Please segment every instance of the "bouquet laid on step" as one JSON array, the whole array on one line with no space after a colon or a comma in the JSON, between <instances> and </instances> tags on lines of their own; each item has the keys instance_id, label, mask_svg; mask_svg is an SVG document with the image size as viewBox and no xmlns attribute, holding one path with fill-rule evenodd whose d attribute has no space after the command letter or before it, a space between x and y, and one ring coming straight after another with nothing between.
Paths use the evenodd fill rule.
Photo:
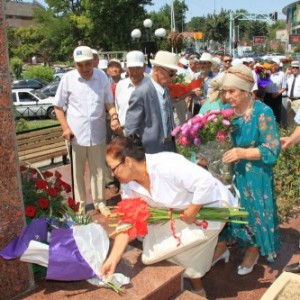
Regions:
<instances>
[{"instance_id":1,"label":"bouquet laid on step","mask_svg":"<svg viewBox=\"0 0 300 300\"><path fill-rule=\"evenodd\" d=\"M184 148L188 148L192 154L196 157L198 164L207 168L211 173L225 184L231 184L232 182L231 164L224 163L222 157L224 152L232 148L232 144L230 134L234 127L232 123L234 118L234 111L231 109L226 109L224 110L212 110L203 115L200 114L193 117L181 126L177 126L173 131L172 134L176 139L177 144Z\"/></svg>"},{"instance_id":2,"label":"bouquet laid on step","mask_svg":"<svg viewBox=\"0 0 300 300\"><path fill-rule=\"evenodd\" d=\"M122 292L121 286L129 283L129 279L122 274L117 273L113 274L108 278L103 278L100 273L101 267L107 256L109 248L109 239L106 232L101 225L93 223L91 216L87 216L84 212L78 212L78 206L73 199L68 196L71 189L70 185L63 181L60 172L53 173L48 171L42 172L37 169L26 166L21 166L21 176L26 219L27 224L19 235L4 248L0 252L0 257L7 260L19 258L22 261L33 264L33 269L46 274L46 279L54 280L69 281L86 280L92 284L102 287L109 287L119 293Z\"/></svg>"}]
</instances>

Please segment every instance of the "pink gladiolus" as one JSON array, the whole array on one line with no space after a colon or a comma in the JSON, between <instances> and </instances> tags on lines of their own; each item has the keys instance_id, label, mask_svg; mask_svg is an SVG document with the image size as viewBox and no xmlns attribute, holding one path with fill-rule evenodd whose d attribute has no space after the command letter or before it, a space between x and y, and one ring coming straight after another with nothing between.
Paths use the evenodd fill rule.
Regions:
<instances>
[{"instance_id":1,"label":"pink gladiolus","mask_svg":"<svg viewBox=\"0 0 300 300\"><path fill-rule=\"evenodd\" d=\"M206 119L209 121L214 121L216 118L216 116L217 115L213 114L211 115Z\"/></svg>"},{"instance_id":2,"label":"pink gladiolus","mask_svg":"<svg viewBox=\"0 0 300 300\"><path fill-rule=\"evenodd\" d=\"M195 116L191 119L193 124L200 123L202 120L203 119L201 115L197 115Z\"/></svg>"},{"instance_id":3,"label":"pink gladiolus","mask_svg":"<svg viewBox=\"0 0 300 300\"><path fill-rule=\"evenodd\" d=\"M231 123L227 120L223 120L222 123L224 126L229 126L230 124Z\"/></svg>"},{"instance_id":4,"label":"pink gladiolus","mask_svg":"<svg viewBox=\"0 0 300 300\"><path fill-rule=\"evenodd\" d=\"M228 118L232 117L234 114L234 113L233 109L225 109L227 110L222 110L221 113L223 117Z\"/></svg>"},{"instance_id":5,"label":"pink gladiolus","mask_svg":"<svg viewBox=\"0 0 300 300\"><path fill-rule=\"evenodd\" d=\"M227 138L227 133L225 131L219 130L217 133L217 137L216 135L217 140L221 142L225 142Z\"/></svg>"},{"instance_id":6,"label":"pink gladiolus","mask_svg":"<svg viewBox=\"0 0 300 300\"><path fill-rule=\"evenodd\" d=\"M212 110L211 109L210 114L220 114L221 111L219 110Z\"/></svg>"},{"instance_id":7,"label":"pink gladiolus","mask_svg":"<svg viewBox=\"0 0 300 300\"><path fill-rule=\"evenodd\" d=\"M182 137L181 135L178 139L178 143L182 145L182 146L186 146L190 144L190 139L189 141L188 137L182 135Z\"/></svg>"},{"instance_id":8,"label":"pink gladiolus","mask_svg":"<svg viewBox=\"0 0 300 300\"><path fill-rule=\"evenodd\" d=\"M195 137L193 141L194 145L199 145L200 143L200 139L201 138Z\"/></svg>"},{"instance_id":9,"label":"pink gladiolus","mask_svg":"<svg viewBox=\"0 0 300 300\"><path fill-rule=\"evenodd\" d=\"M181 127L180 126L176 126L178 127L174 128L171 134L172 136L176 136L181 130Z\"/></svg>"},{"instance_id":10,"label":"pink gladiolus","mask_svg":"<svg viewBox=\"0 0 300 300\"><path fill-rule=\"evenodd\" d=\"M189 128L185 127L187 128L182 129L182 135L184 136L188 136L190 133L190 128Z\"/></svg>"}]
</instances>

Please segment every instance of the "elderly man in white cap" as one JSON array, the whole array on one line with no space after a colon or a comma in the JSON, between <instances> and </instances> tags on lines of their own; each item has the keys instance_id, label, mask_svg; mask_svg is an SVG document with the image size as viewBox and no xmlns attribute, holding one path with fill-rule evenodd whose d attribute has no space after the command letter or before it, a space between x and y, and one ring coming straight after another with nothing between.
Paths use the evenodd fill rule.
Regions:
<instances>
[{"instance_id":1,"label":"elderly man in white cap","mask_svg":"<svg viewBox=\"0 0 300 300\"><path fill-rule=\"evenodd\" d=\"M146 153L155 153L165 151L171 151L176 152L176 148L175 141L171 134L174 127L173 110L173 105L169 93L168 86L171 82L177 71L180 67L178 65L178 58L177 54L166 51L158 51L154 60L150 60L153 67L152 75L150 80L146 80L136 87L130 98L125 121L125 135L137 134L142 138L142 142Z\"/></svg>"},{"instance_id":2,"label":"elderly man in white cap","mask_svg":"<svg viewBox=\"0 0 300 300\"><path fill-rule=\"evenodd\" d=\"M113 98L109 82L104 72L98 69L94 68L92 49L86 46L80 46L75 49L73 55L76 69L65 74L60 83L54 101L56 115L61 125L64 138L72 143L72 150L75 200L79 203L82 209L86 203L86 189L84 179L86 161L88 161L90 172L92 198L95 209L105 207L104 188L104 173L106 166L105 158L106 146L106 109L109 113L111 118L111 128L116 131L119 127L119 120L113 102Z\"/></svg>"},{"instance_id":3,"label":"elderly man in white cap","mask_svg":"<svg viewBox=\"0 0 300 300\"><path fill-rule=\"evenodd\" d=\"M116 86L115 99L115 105L119 116L120 124L121 128L124 128L125 124L126 113L129 105L129 100L133 91L145 80L149 80L149 78L144 76L145 68L146 68L145 59L143 52L134 50L127 53L126 58L126 62L128 77L118 82Z\"/></svg>"},{"instance_id":4,"label":"elderly man in white cap","mask_svg":"<svg viewBox=\"0 0 300 300\"><path fill-rule=\"evenodd\" d=\"M280 61L277 57L273 57L270 61L271 67L271 73L270 77L271 83L266 86L265 91L264 99L264 103L271 107L276 118L277 123L281 124L281 115L282 97L282 93L285 92L286 86L286 80L284 72L280 70Z\"/></svg>"}]
</instances>

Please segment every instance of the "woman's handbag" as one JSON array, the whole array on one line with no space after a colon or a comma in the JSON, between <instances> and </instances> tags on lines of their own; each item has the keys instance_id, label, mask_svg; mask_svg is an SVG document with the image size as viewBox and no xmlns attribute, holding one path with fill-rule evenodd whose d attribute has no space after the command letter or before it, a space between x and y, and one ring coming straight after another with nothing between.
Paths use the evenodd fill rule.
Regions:
<instances>
[{"instance_id":1,"label":"woman's handbag","mask_svg":"<svg viewBox=\"0 0 300 300\"><path fill-rule=\"evenodd\" d=\"M193 224L188 224L176 218L175 222L176 234L175 232L176 238L173 234L170 221L162 224L158 224L148 225L148 234L144 237L143 244L142 262L147 265L155 263L169 258L195 246L199 244L203 243L207 240L206 231L200 226Z\"/></svg>"}]
</instances>

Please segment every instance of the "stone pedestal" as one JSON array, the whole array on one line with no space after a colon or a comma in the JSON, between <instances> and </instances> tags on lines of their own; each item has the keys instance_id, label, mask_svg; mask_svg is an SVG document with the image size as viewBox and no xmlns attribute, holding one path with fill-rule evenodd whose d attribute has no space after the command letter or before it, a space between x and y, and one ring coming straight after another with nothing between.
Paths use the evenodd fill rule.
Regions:
<instances>
[{"instance_id":1,"label":"stone pedestal","mask_svg":"<svg viewBox=\"0 0 300 300\"><path fill-rule=\"evenodd\" d=\"M10 75L8 63L8 57L7 42L5 30L5 1L1 1L0 4L0 137L1 141L0 146L0 241L0 249L10 242L21 230L25 223L24 212L18 166L15 131L12 104L11 96ZM9 299L33 287L34 283L30 264L22 263L18 260L6 261L0 258L0 299Z\"/></svg>"}]
</instances>

